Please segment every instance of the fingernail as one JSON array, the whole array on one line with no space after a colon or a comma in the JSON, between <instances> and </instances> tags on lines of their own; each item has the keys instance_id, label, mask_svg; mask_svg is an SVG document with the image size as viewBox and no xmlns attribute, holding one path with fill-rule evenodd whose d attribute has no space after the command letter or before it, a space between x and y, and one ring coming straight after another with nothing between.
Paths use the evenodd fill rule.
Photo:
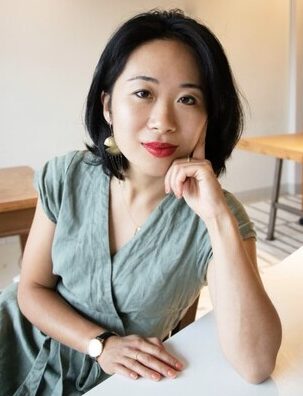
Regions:
<instances>
[{"instance_id":1,"label":"fingernail","mask_svg":"<svg viewBox=\"0 0 303 396\"><path fill-rule=\"evenodd\" d=\"M183 364L179 362L178 361L175 365L176 368L178 369L182 369L183 368Z\"/></svg>"},{"instance_id":2,"label":"fingernail","mask_svg":"<svg viewBox=\"0 0 303 396\"><path fill-rule=\"evenodd\" d=\"M138 377L138 375L134 373L131 373L130 375L133 379L137 379Z\"/></svg>"},{"instance_id":3,"label":"fingernail","mask_svg":"<svg viewBox=\"0 0 303 396\"><path fill-rule=\"evenodd\" d=\"M168 370L167 373L169 377L175 377L176 376L176 372L172 370Z\"/></svg>"},{"instance_id":4,"label":"fingernail","mask_svg":"<svg viewBox=\"0 0 303 396\"><path fill-rule=\"evenodd\" d=\"M160 380L160 375L158 374L152 374L152 379L156 381Z\"/></svg>"}]
</instances>

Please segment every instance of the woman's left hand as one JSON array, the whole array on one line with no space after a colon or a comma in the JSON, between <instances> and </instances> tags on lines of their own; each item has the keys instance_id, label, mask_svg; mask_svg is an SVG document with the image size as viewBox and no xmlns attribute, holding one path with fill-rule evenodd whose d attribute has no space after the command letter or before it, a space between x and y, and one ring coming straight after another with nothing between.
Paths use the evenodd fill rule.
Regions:
<instances>
[{"instance_id":1,"label":"woman's left hand","mask_svg":"<svg viewBox=\"0 0 303 396\"><path fill-rule=\"evenodd\" d=\"M197 144L194 150L191 158L178 159L173 162L167 172L165 179L165 189L166 193L174 193L177 198L184 198L189 207L199 216L205 221L218 216L227 211L227 206L222 189L213 170L210 162L205 159L204 146L204 139L201 138Z\"/></svg>"}]
</instances>

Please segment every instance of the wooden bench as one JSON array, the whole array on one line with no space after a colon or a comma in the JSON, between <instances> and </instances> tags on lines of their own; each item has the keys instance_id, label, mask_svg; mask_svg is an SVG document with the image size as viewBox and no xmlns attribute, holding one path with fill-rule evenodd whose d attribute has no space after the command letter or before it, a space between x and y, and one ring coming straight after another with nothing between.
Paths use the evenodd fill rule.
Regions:
<instances>
[{"instance_id":1,"label":"wooden bench","mask_svg":"<svg viewBox=\"0 0 303 396\"><path fill-rule=\"evenodd\" d=\"M4 168L0 169L0 237L16 235L20 236L21 247L23 252L34 215L37 199L37 194L33 186L33 178L34 172L32 168L25 166L20 166L18 167Z\"/></svg>"}]
</instances>

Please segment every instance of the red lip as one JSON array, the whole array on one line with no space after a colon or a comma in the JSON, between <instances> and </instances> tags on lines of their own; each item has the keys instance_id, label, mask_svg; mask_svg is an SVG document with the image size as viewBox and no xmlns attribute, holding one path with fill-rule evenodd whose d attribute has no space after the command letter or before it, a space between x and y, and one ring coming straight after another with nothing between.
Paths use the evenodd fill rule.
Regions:
<instances>
[{"instance_id":1,"label":"red lip","mask_svg":"<svg viewBox=\"0 0 303 396\"><path fill-rule=\"evenodd\" d=\"M168 143L154 142L150 142L146 143L142 143L143 146L149 153L158 158L167 157L173 154L177 148L178 146L173 145Z\"/></svg>"}]
</instances>

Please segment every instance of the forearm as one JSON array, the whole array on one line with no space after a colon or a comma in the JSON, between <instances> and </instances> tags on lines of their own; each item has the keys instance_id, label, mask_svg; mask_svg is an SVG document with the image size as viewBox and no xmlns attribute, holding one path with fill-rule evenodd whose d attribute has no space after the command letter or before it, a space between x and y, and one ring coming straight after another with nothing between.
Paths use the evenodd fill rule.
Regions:
<instances>
[{"instance_id":1,"label":"forearm","mask_svg":"<svg viewBox=\"0 0 303 396\"><path fill-rule=\"evenodd\" d=\"M25 288L21 287L18 292L18 299L20 308L23 314L37 327L46 334L60 342L70 347L83 353L87 353L87 345L90 340L106 330L84 318L79 314L68 304L52 289L48 289L44 287L37 287ZM132 335L124 337L115 337L109 338L105 345L104 351L98 359L99 364L106 373L111 374L118 373L136 380L140 376L158 381L163 377L174 378L183 366L179 360L166 351L161 341L155 338L143 338L139 336Z\"/></svg>"},{"instance_id":2,"label":"forearm","mask_svg":"<svg viewBox=\"0 0 303 396\"><path fill-rule=\"evenodd\" d=\"M86 353L88 341L106 330L83 317L66 302L55 290L40 286L24 287L20 286L18 292L18 302L21 310L25 317L44 333L64 344L83 353Z\"/></svg>"},{"instance_id":3,"label":"forearm","mask_svg":"<svg viewBox=\"0 0 303 396\"><path fill-rule=\"evenodd\" d=\"M228 209L225 214L218 219L208 221L207 225L213 250L213 258L214 264L213 273L215 288L212 297L214 304L219 336L223 350L230 361L243 374L253 378L249 373L256 372L256 366L270 373L273 368L281 340L281 325L277 313L264 289L255 266L248 256L243 246L236 221Z\"/></svg>"}]
</instances>

